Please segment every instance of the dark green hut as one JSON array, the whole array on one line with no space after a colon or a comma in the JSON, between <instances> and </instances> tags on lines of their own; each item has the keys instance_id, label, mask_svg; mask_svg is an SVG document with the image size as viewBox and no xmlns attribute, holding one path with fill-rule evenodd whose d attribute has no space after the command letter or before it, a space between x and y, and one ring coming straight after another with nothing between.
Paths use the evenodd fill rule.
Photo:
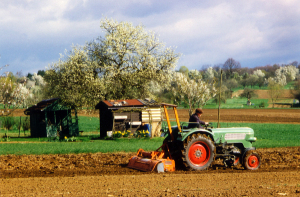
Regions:
<instances>
[{"instance_id":1,"label":"dark green hut","mask_svg":"<svg viewBox=\"0 0 300 197\"><path fill-rule=\"evenodd\" d=\"M30 116L31 137L43 137L70 136L78 136L79 134L78 123L78 119L76 110L72 113L71 109L61 104L60 99L55 98L53 99L44 100L35 105L30 107L24 111L25 114Z\"/></svg>"}]
</instances>

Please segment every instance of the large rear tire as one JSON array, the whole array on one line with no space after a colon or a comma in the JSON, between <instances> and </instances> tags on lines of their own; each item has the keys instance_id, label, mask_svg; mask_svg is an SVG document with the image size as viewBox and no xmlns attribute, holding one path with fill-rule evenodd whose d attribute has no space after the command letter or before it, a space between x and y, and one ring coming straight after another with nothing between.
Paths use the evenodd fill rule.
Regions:
<instances>
[{"instance_id":1,"label":"large rear tire","mask_svg":"<svg viewBox=\"0 0 300 197\"><path fill-rule=\"evenodd\" d=\"M214 159L215 152L215 147L211 139L207 136L203 134L192 134L194 135L188 137L185 142L184 145L182 153L182 159L185 166L193 170L204 170L210 166Z\"/></svg>"}]
</instances>

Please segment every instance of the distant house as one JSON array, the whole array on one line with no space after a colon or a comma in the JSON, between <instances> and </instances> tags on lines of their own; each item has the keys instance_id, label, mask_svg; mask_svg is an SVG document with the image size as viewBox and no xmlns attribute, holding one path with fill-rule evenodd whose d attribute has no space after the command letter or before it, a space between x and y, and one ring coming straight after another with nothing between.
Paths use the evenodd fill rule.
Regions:
<instances>
[{"instance_id":1,"label":"distant house","mask_svg":"<svg viewBox=\"0 0 300 197\"><path fill-rule=\"evenodd\" d=\"M160 135L161 123L162 118L160 106L154 100L146 99L145 100L139 99L131 99L127 100L105 100L98 103L95 108L99 109L100 125L100 137L106 137L108 131L121 131L130 130L133 134L136 130L141 129L143 123L151 125L150 128L150 133L152 137Z\"/></svg>"},{"instance_id":2,"label":"distant house","mask_svg":"<svg viewBox=\"0 0 300 197\"><path fill-rule=\"evenodd\" d=\"M61 104L60 99L56 98L52 99L44 100L35 105L30 107L23 112L27 115L30 115L30 119L31 137L46 137L67 136L78 136L79 134L78 123L78 119L76 109L73 113L73 117L72 114L71 109Z\"/></svg>"}]
</instances>

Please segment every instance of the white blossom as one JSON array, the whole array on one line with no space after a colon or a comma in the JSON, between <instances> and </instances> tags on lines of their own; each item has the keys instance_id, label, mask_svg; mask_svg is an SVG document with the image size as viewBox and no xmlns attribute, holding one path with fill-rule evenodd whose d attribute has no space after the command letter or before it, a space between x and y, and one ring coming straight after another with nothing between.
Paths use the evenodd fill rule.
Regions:
<instances>
[{"instance_id":1,"label":"white blossom","mask_svg":"<svg viewBox=\"0 0 300 197\"><path fill-rule=\"evenodd\" d=\"M261 71L263 70L257 69L259 70L255 70L253 73L253 75L255 75L259 77L265 77L265 74Z\"/></svg>"},{"instance_id":2,"label":"white blossom","mask_svg":"<svg viewBox=\"0 0 300 197\"><path fill-rule=\"evenodd\" d=\"M131 23L125 22L119 22L109 19L105 19L100 21L100 26L105 32L104 37L100 37L96 40L88 44L86 48L89 52L89 57L98 63L96 71L97 73L104 81L107 94L105 95L106 99L146 98L152 95L149 88L150 83L155 81L161 86L167 85L170 80L178 59L179 59L179 54L175 53L174 49L170 47L166 48L153 32L147 32L142 25L133 26Z\"/></svg>"},{"instance_id":3,"label":"white blossom","mask_svg":"<svg viewBox=\"0 0 300 197\"><path fill-rule=\"evenodd\" d=\"M208 79L209 80L210 80L214 79L215 75L215 71L212 67L208 67L210 68L207 68L205 72Z\"/></svg>"},{"instance_id":4,"label":"white blossom","mask_svg":"<svg viewBox=\"0 0 300 197\"><path fill-rule=\"evenodd\" d=\"M191 70L188 72L188 76L190 79L197 80L202 78L202 77L201 73L197 70L193 69L195 70Z\"/></svg>"},{"instance_id":5,"label":"white blossom","mask_svg":"<svg viewBox=\"0 0 300 197\"><path fill-rule=\"evenodd\" d=\"M29 89L28 89L22 84L18 84L16 88L14 90L11 95L13 98L13 104L16 105L26 105L26 107L29 103L28 102L31 97L32 99L32 95Z\"/></svg>"},{"instance_id":6,"label":"white blossom","mask_svg":"<svg viewBox=\"0 0 300 197\"><path fill-rule=\"evenodd\" d=\"M287 77L289 77L292 81L296 79L296 77L299 73L299 69L292 65L288 65L290 66L285 66L284 69Z\"/></svg>"},{"instance_id":7,"label":"white blossom","mask_svg":"<svg viewBox=\"0 0 300 197\"><path fill-rule=\"evenodd\" d=\"M45 86L45 82L43 77L41 75L37 75L37 73L34 73L32 77L32 80L35 81L35 85L40 86Z\"/></svg>"},{"instance_id":8,"label":"white blossom","mask_svg":"<svg viewBox=\"0 0 300 197\"><path fill-rule=\"evenodd\" d=\"M200 80L195 80L187 78L186 76L181 73L176 73L174 76L174 82L176 83L176 87L173 87L172 90L173 94L182 100L186 100L188 102L189 106L189 110L190 114L191 114L193 110L197 105L201 106L205 105L207 101L216 95L216 90L213 85L210 85Z\"/></svg>"},{"instance_id":9,"label":"white blossom","mask_svg":"<svg viewBox=\"0 0 300 197\"><path fill-rule=\"evenodd\" d=\"M283 86L287 84L287 80L291 81L296 79L296 77L299 73L299 69L294 66L290 65L288 66L281 67L275 71L275 80L278 84L283 85Z\"/></svg>"},{"instance_id":10,"label":"white blossom","mask_svg":"<svg viewBox=\"0 0 300 197\"><path fill-rule=\"evenodd\" d=\"M95 63L88 60L88 52L85 50L80 49L82 48L73 47L73 50L68 54L66 54L66 58L62 56L60 60L56 63L49 66L49 70L46 71L45 78L47 83L46 86L46 96L50 98L56 97L60 98L68 105L72 107L91 106L95 105L99 100L103 99L104 85L107 81L103 81L98 77L94 75Z\"/></svg>"},{"instance_id":11,"label":"white blossom","mask_svg":"<svg viewBox=\"0 0 300 197\"><path fill-rule=\"evenodd\" d=\"M281 75L281 79L280 77L274 77L276 78L270 77L267 79L266 78L264 84L267 85L272 84L274 83L282 86L286 85L286 79L285 75Z\"/></svg>"}]
</instances>

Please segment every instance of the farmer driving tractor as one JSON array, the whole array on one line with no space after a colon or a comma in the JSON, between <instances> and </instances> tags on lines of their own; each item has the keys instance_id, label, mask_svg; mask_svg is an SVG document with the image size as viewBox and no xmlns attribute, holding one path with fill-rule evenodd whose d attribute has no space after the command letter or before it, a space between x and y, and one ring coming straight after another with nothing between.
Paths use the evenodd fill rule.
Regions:
<instances>
[{"instance_id":1,"label":"farmer driving tractor","mask_svg":"<svg viewBox=\"0 0 300 197\"><path fill-rule=\"evenodd\" d=\"M188 128L200 128L205 129L200 125L208 125L209 123L210 122L205 122L200 120L200 118L203 113L202 109L198 108L194 111L196 112L190 116Z\"/></svg>"}]
</instances>

